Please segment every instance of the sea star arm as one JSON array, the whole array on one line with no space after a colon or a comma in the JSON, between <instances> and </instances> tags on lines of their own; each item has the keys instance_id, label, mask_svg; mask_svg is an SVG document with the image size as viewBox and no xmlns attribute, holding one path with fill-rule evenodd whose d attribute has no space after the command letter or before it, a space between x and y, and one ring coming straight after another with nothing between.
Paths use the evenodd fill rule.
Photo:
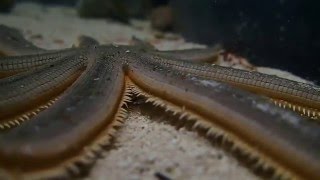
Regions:
<instances>
[{"instance_id":1,"label":"sea star arm","mask_svg":"<svg viewBox=\"0 0 320 180\"><path fill-rule=\"evenodd\" d=\"M103 146L108 144L114 131L113 127L124 117L124 112L121 108L122 104L127 100L127 91L126 91L124 74L119 64L116 60L105 56L100 56L95 50L87 56L90 62L86 70L70 88L56 103L46 110L41 113L32 120L0 136L0 175L4 178L10 178L14 177L23 178L41 178L50 176L61 177L69 175L69 173L78 173L80 168L76 165L86 164L90 164L94 161L96 154L100 152ZM19 168L19 173L14 170Z\"/></svg>"},{"instance_id":2,"label":"sea star arm","mask_svg":"<svg viewBox=\"0 0 320 180\"><path fill-rule=\"evenodd\" d=\"M12 75L17 73L34 69L38 69L42 68L46 66L52 66L52 65L60 60L78 53L78 49L70 48L72 49L68 49L57 51L58 50L50 51L46 52L46 53L27 55L20 56L0 57L0 78Z\"/></svg>"},{"instance_id":3,"label":"sea star arm","mask_svg":"<svg viewBox=\"0 0 320 180\"><path fill-rule=\"evenodd\" d=\"M218 55L222 53L224 51L220 45L216 45L212 47L206 48L185 49L181 50L174 50L160 51L155 48L152 44L145 41L143 41L135 37L132 37L131 42L131 44L137 47L142 50L154 55L159 56L165 57L169 59L178 60L189 61L198 63L207 62L211 63L216 61L218 57Z\"/></svg>"},{"instance_id":4,"label":"sea star arm","mask_svg":"<svg viewBox=\"0 0 320 180\"><path fill-rule=\"evenodd\" d=\"M131 98L127 97L131 92L146 96L153 103L176 113L181 113L181 117L195 120L197 125L207 128L207 135L213 137L223 137L223 142L229 141L234 143L233 149L239 148L253 158L259 158L257 164L266 164L276 168L276 174L282 174L288 173L289 177L298 176L318 178L319 158L318 152L320 145L317 140L320 136L317 124L302 119L286 111L281 110L268 103L262 98L214 82L208 87L182 73L176 73L171 68L160 67L151 59L138 58L135 54L128 53L122 54L119 50L110 48L102 52L110 52L105 55L96 49L88 55L89 64L86 70L70 88L51 108L44 111L30 121L0 136L0 173L3 177L40 178L51 176L67 176L73 173L79 173L79 165L92 163L96 157L95 153L99 153L104 145L108 144L114 131L113 127L119 124L124 116L123 104ZM123 62L126 76L122 70ZM19 174L14 170L19 168Z\"/></svg>"},{"instance_id":5,"label":"sea star arm","mask_svg":"<svg viewBox=\"0 0 320 180\"><path fill-rule=\"evenodd\" d=\"M154 49L150 52L139 47L119 46L97 46L96 42L88 41L90 45L83 44L67 57L85 56L88 60L85 72L61 96L58 101L49 108L40 113L30 121L0 135L0 176L18 178L41 178L51 176L62 176L79 173L79 166L92 163L104 146L110 143L110 138L114 131L113 127L119 125L125 114L123 106L130 98L130 93L147 96L147 100L170 111L181 114L181 118L196 120L195 126L199 125L207 129L207 135L225 142L231 142L235 144L232 149L239 149L251 158L258 158L256 165L264 169L270 166L275 167L275 173L289 177L319 178L319 131L319 125L276 107L266 102L266 99L211 81L206 81L201 78L229 83L250 90L260 90L257 92L267 95L270 90L275 94L288 94L292 97L301 99L302 104L317 108L319 89L315 86L296 83L272 76L266 76L245 71L240 71L202 63L193 63L198 60L179 60L182 56L156 55ZM36 69L42 58L32 59L43 55L36 54L29 56L15 57L9 61L5 59L0 59L6 63L4 67L5 72L12 67L14 73L30 69ZM28 77L37 78L33 73L42 71L36 70L30 74L19 75L0 81L8 87L18 88L23 79ZM49 65L48 73L57 66L64 68L75 67L58 58L38 66ZM28 91L18 89L13 91L13 97L23 97ZM44 84L54 87L49 77L56 76L52 70ZM37 86L37 82L26 81L33 87ZM57 75L62 80L68 73ZM3 99L11 98L6 94ZM59 50L52 55L59 55ZM22 63L27 60L27 67ZM82 55L80 49L86 52ZM24 69L18 69L22 64Z\"/></svg>"},{"instance_id":6,"label":"sea star arm","mask_svg":"<svg viewBox=\"0 0 320 180\"><path fill-rule=\"evenodd\" d=\"M165 57L169 59L178 60L188 61L197 63L210 62L214 62L217 60L218 56L223 50L218 46L213 46L215 47L206 48L178 50L164 51L157 51L152 53L155 55Z\"/></svg>"},{"instance_id":7,"label":"sea star arm","mask_svg":"<svg viewBox=\"0 0 320 180\"><path fill-rule=\"evenodd\" d=\"M91 37L83 35L79 35L81 36L78 36L77 41L78 39L78 45L77 43L76 47L85 48L96 46L100 45L99 44L99 42L95 39Z\"/></svg>"},{"instance_id":8,"label":"sea star arm","mask_svg":"<svg viewBox=\"0 0 320 180\"><path fill-rule=\"evenodd\" d=\"M25 71L29 71L33 69L40 69L46 67L51 66L62 59L65 59L78 53L79 53L79 48L87 48L94 45L100 45L95 39L87 36L82 36L78 37L78 43L77 48L71 48L63 50L46 50L38 47L34 45L30 42L26 40L20 32L16 29L2 25L0 25L0 54L12 57L0 57L0 78L1 78Z\"/></svg>"},{"instance_id":9,"label":"sea star arm","mask_svg":"<svg viewBox=\"0 0 320 180\"><path fill-rule=\"evenodd\" d=\"M165 57L155 56L144 53L145 58L151 59L160 67L169 68L173 71L178 71L193 76L224 82L243 89L270 97L276 99L278 99L293 103L290 108L302 109L300 113L305 114L309 117L318 118L320 117L320 87L313 85L298 82L278 77L274 75L268 75L253 71L248 71L203 63L198 63L169 59Z\"/></svg>"},{"instance_id":10,"label":"sea star arm","mask_svg":"<svg viewBox=\"0 0 320 180\"><path fill-rule=\"evenodd\" d=\"M282 78L272 75L263 74L258 72L242 70L204 63L214 61L222 50L219 46L203 49L176 50L172 51L158 51L154 49L146 47L152 46L138 39L133 39L136 44L151 50L145 55L157 62L157 66L161 66L170 67L173 71L177 71L194 76L224 82L249 91L267 96L273 98L273 101L280 106L296 111L301 114L313 119L320 119L320 87L313 85L298 82Z\"/></svg>"},{"instance_id":11,"label":"sea star arm","mask_svg":"<svg viewBox=\"0 0 320 180\"><path fill-rule=\"evenodd\" d=\"M136 93L147 97L153 103L175 113L179 113L187 119L195 120L199 124L207 129L207 135L213 135L213 137L222 136L224 140L234 143L234 149L240 148L251 156L260 158L257 163L266 164L265 168L267 169L269 165L275 167L276 173L283 174L288 173L289 177L301 177L315 179L320 177L319 169L320 167L320 144L318 140L320 137L320 133L318 124L312 122L306 121L302 118L289 112L284 111L269 103L265 99L239 90L233 89L225 85L216 82L212 82L207 86L196 80L177 71L164 67L154 66L156 65L144 58L142 61L136 61L128 66L126 71L128 76L137 87L132 89Z\"/></svg>"},{"instance_id":12,"label":"sea star arm","mask_svg":"<svg viewBox=\"0 0 320 180\"><path fill-rule=\"evenodd\" d=\"M10 56L14 56L30 54L37 54L46 52L46 50L38 47L26 40L20 32L20 31L14 28L9 27L2 25L0 25L0 55Z\"/></svg>"},{"instance_id":13,"label":"sea star arm","mask_svg":"<svg viewBox=\"0 0 320 180\"><path fill-rule=\"evenodd\" d=\"M17 75L0 80L0 129L5 129L13 127L30 118L46 108L51 104L52 104L55 98L72 84L84 70L87 63L86 55L80 55L68 57L59 61L52 66L31 71L27 73Z\"/></svg>"},{"instance_id":14,"label":"sea star arm","mask_svg":"<svg viewBox=\"0 0 320 180\"><path fill-rule=\"evenodd\" d=\"M152 44L142 40L134 36L131 39L130 45L139 47L140 48L144 50L145 51L158 51Z\"/></svg>"}]
</instances>

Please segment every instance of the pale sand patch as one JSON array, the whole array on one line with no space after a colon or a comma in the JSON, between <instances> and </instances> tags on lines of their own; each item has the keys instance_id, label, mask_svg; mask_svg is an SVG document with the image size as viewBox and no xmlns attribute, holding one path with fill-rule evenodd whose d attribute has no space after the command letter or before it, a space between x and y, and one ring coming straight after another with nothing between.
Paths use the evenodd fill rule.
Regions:
<instances>
[{"instance_id":1,"label":"pale sand patch","mask_svg":"<svg viewBox=\"0 0 320 180\"><path fill-rule=\"evenodd\" d=\"M124 125L116 135L117 140L115 144L117 148L109 151L102 160L98 160L97 165L93 169L90 176L86 179L99 179L103 180L107 177L111 179L129 179L133 180L146 179L155 179L155 173L160 173L174 179L258 179L236 161L236 160L225 153L221 149L214 147L205 139L198 136L197 133L189 131L183 128L179 130L172 126L161 122L161 117L153 117L151 121L147 115L141 115L139 110L130 111L129 118L125 121Z\"/></svg>"},{"instance_id":2,"label":"pale sand patch","mask_svg":"<svg viewBox=\"0 0 320 180\"><path fill-rule=\"evenodd\" d=\"M140 110L134 110L129 112L129 116L125 121L124 126L117 132L115 145L116 147L107 152L104 158L100 159L93 167L90 174L86 179L157 179L154 174L158 172L175 179L259 179L242 166L232 157L224 152L220 149L213 146L206 140L195 133L182 129L178 131L170 125L152 120L148 117L140 114ZM154 33L148 26L148 22L134 20L132 26L129 26L107 20L85 19L80 19L76 14L74 9L62 7L46 7L28 3L24 3L17 6L11 15L0 15L0 23L9 26L21 29L26 37L37 45L44 48L51 49L56 49L68 47L75 43L78 35L86 34L93 37L103 44L112 42L120 44L127 44L132 36L153 42L161 50L191 48L204 46L191 43L186 43L183 39L171 40L155 40ZM38 35L42 35L40 39Z\"/></svg>"}]
</instances>

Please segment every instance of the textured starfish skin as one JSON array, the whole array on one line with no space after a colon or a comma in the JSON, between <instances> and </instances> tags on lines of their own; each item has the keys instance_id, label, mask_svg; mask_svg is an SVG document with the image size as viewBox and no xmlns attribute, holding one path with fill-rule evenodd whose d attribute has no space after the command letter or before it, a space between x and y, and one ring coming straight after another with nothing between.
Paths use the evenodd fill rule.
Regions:
<instances>
[{"instance_id":1,"label":"textured starfish skin","mask_svg":"<svg viewBox=\"0 0 320 180\"><path fill-rule=\"evenodd\" d=\"M78 47L65 50L49 52L32 46L24 46L28 41L19 40L20 47L10 43L2 44L4 55L19 55L28 52L33 55L6 57L0 58L0 73L4 76L15 75L0 79L0 119L2 124L8 123L16 127L0 133L0 178L23 179L39 179L49 177L59 177L66 178L80 173L81 166L93 163L104 147L110 144L110 140L115 131L115 127L121 125L125 116L126 103L130 101L133 95L142 96L155 105L177 114L185 121L189 120L194 122L194 127L199 126L205 129L208 139L222 139L220 143L232 142L231 150L238 150L247 155L247 160L257 160L253 165L266 170L273 169L269 177L320 179L320 127L318 123L307 120L293 112L281 109L271 104L267 98L238 89L237 87L264 95L298 104L317 113L320 108L320 95L318 87L267 75L205 64L214 56L212 50L159 52L143 44L131 46L100 45L91 39L83 38ZM0 33L2 38L8 33ZM219 82L229 83L231 86ZM189 56L198 53L193 57Z\"/></svg>"}]
</instances>

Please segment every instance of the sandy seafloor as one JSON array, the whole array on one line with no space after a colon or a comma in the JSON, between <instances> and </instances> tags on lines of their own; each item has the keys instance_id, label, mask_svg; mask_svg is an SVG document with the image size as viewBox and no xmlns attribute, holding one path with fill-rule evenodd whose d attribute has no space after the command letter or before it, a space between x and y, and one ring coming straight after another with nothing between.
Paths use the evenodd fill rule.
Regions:
<instances>
[{"instance_id":1,"label":"sandy seafloor","mask_svg":"<svg viewBox=\"0 0 320 180\"><path fill-rule=\"evenodd\" d=\"M160 179L154 175L160 173L172 179L259 179L234 158L195 133L182 128L178 130L167 123L161 121L163 117L150 117L143 113L143 109L139 108L131 108L123 126L115 135L116 139L112 149L106 152L103 158L99 159L92 168L86 179ZM102 44L110 43L127 44L132 36L151 42L158 48L162 50L191 48L204 46L186 42L181 38L172 39L173 35L165 35L170 38L160 39L155 38L155 32L151 30L148 21L132 20L132 25L127 25L103 19L80 19L76 14L74 9L63 7L47 7L29 3L17 5L10 15L0 15L0 23L9 26L21 29L26 38L34 43L38 46L49 49L56 49L70 47L76 42L77 36L82 34L91 36L97 39ZM267 71L264 67L260 71Z\"/></svg>"}]
</instances>

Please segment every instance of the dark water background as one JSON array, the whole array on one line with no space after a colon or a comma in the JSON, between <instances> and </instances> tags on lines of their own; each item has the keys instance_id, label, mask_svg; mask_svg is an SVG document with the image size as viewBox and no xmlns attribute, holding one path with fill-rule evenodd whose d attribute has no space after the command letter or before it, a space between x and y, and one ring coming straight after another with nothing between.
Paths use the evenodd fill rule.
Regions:
<instances>
[{"instance_id":1,"label":"dark water background","mask_svg":"<svg viewBox=\"0 0 320 180\"><path fill-rule=\"evenodd\" d=\"M173 0L171 5L176 7L176 29L181 32L190 40L196 41L207 44L218 41L223 43L228 50L242 55L249 58L255 65L269 66L281 69L287 70L305 78L319 83L320 77L320 32L319 13L320 1L290 0L270 0L266 1L250 0L204 0L200 3L196 3L192 0Z\"/></svg>"}]
</instances>

